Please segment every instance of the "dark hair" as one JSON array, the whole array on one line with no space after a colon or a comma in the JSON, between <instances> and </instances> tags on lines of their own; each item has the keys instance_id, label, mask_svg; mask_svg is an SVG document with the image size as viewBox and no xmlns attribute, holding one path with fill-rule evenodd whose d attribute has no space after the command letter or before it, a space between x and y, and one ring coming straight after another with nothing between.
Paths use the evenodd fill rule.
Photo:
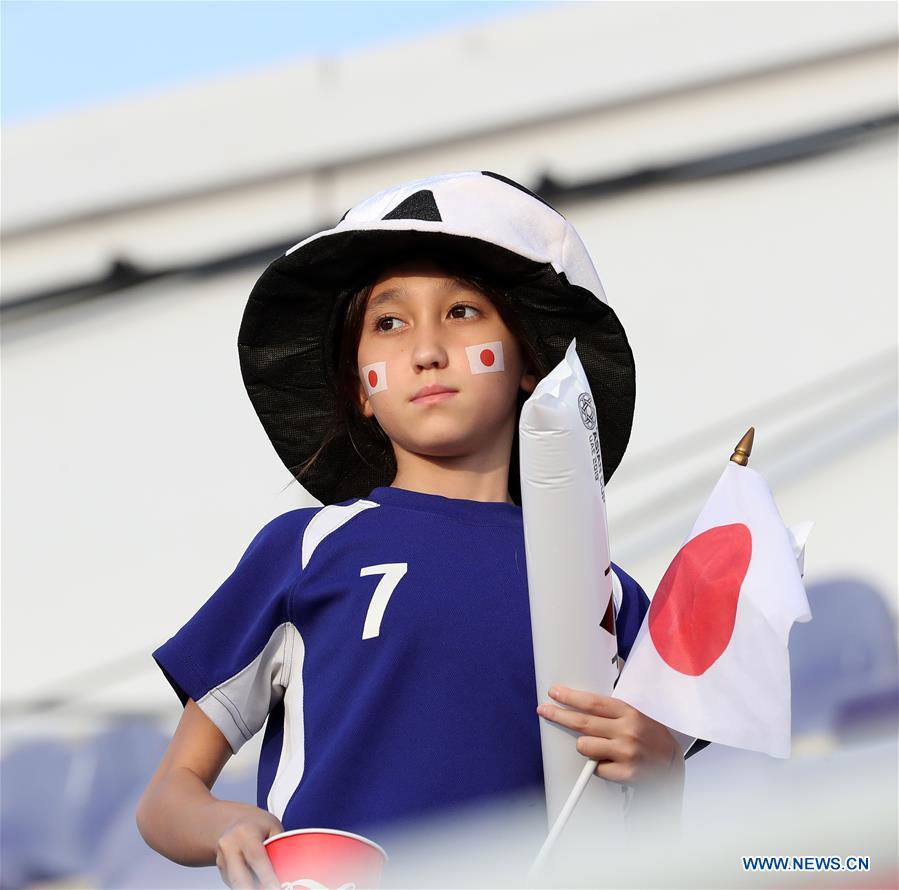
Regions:
<instances>
[{"instance_id":1,"label":"dark hair","mask_svg":"<svg viewBox=\"0 0 899 890\"><path fill-rule=\"evenodd\" d=\"M395 476L397 467L391 441L375 418L365 417L359 404L359 371L357 365L357 355L367 303L377 276L372 274L369 282L342 296L346 306L338 342L334 344L336 373L334 383L336 408L322 442L313 455L297 468L295 476L299 483L332 441L346 436L352 444L360 459L369 463L371 458L377 461L377 465L388 468L391 481ZM513 296L514 287L505 287L487 275L474 272L445 258L434 259L440 268L463 284L482 293L497 310L506 326L518 342L525 367L541 379L548 373L549 369L519 320ZM520 503L520 484L518 476L518 435L513 437L509 469L509 491L516 503ZM516 428L521 409L529 394L519 389L517 400Z\"/></svg>"}]
</instances>

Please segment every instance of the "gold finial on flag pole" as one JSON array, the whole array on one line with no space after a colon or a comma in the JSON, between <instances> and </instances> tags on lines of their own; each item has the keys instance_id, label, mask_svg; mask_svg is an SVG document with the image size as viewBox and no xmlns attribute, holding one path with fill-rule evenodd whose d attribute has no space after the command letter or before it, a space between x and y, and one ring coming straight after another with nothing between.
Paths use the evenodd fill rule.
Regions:
<instances>
[{"instance_id":1,"label":"gold finial on flag pole","mask_svg":"<svg viewBox=\"0 0 899 890\"><path fill-rule=\"evenodd\" d=\"M742 466L748 465L748 460L752 450L754 435L754 427L750 427L738 443L730 460Z\"/></svg>"}]
</instances>

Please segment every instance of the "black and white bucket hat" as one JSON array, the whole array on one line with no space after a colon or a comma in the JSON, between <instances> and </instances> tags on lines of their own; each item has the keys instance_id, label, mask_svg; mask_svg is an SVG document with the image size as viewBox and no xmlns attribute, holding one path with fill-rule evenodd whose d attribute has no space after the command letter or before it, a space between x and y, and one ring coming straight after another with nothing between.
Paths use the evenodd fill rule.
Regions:
<instances>
[{"instance_id":1,"label":"black and white bucket hat","mask_svg":"<svg viewBox=\"0 0 899 890\"><path fill-rule=\"evenodd\" d=\"M336 410L337 342L349 297L391 263L418 256L451 257L456 266L483 272L501 283L521 325L548 370L560 362L573 337L577 337L577 352L589 380L596 408L606 482L623 458L631 430L635 396L634 360L623 327L609 305L589 254L573 226L555 209L521 185L493 172L475 171L434 176L387 189L357 204L333 227L305 239L270 264L252 289L238 336L240 366L249 397L281 460L293 474L321 447ZM368 495L373 488L391 484L395 468L384 456L384 442L366 442L348 434L330 441L299 482L325 505ZM517 451L514 447L508 488L516 503L520 503Z\"/></svg>"}]
</instances>

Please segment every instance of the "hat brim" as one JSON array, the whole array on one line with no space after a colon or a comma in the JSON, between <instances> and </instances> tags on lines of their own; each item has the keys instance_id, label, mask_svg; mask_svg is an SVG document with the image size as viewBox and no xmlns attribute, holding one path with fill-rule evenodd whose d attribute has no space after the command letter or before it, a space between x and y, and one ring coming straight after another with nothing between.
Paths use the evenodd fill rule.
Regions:
<instances>
[{"instance_id":1,"label":"hat brim","mask_svg":"<svg viewBox=\"0 0 899 890\"><path fill-rule=\"evenodd\" d=\"M349 295L391 264L416 255L446 256L467 267L485 271L508 291L523 328L548 369L560 363L572 338L577 337L577 352L589 380L597 412L605 480L609 480L622 459L631 432L635 397L635 374L633 356L623 328L610 306L586 289L572 284L548 263L540 263L480 239L426 230L338 230L306 243L272 262L259 278L250 295L238 336L240 367L249 397L282 462L293 473L318 450L335 413L337 341ZM299 481L311 494L326 504L366 496L373 488L391 484L393 471L383 460L381 443L335 440ZM508 487L516 503L520 503L516 447Z\"/></svg>"}]
</instances>

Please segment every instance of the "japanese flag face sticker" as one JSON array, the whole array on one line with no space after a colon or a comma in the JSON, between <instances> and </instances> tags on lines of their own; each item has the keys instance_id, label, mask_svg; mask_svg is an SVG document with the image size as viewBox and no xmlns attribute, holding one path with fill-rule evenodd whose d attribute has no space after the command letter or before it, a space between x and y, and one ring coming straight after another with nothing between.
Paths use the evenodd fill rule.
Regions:
<instances>
[{"instance_id":1,"label":"japanese flag face sticker","mask_svg":"<svg viewBox=\"0 0 899 890\"><path fill-rule=\"evenodd\" d=\"M369 364L361 368L361 374L366 393L369 397L375 393L380 392L387 389L386 361Z\"/></svg>"},{"instance_id":2,"label":"japanese flag face sticker","mask_svg":"<svg viewBox=\"0 0 899 890\"><path fill-rule=\"evenodd\" d=\"M502 345L502 341L493 341L469 346L465 348L472 374L478 374L491 372L504 371L504 365Z\"/></svg>"}]
</instances>

